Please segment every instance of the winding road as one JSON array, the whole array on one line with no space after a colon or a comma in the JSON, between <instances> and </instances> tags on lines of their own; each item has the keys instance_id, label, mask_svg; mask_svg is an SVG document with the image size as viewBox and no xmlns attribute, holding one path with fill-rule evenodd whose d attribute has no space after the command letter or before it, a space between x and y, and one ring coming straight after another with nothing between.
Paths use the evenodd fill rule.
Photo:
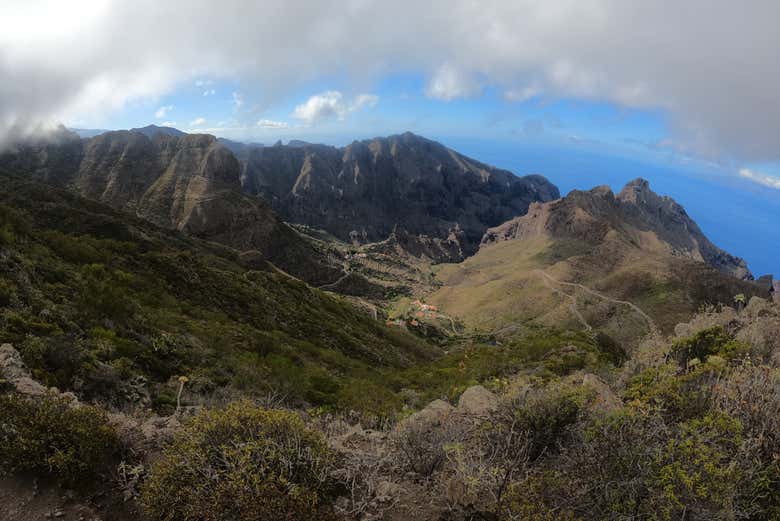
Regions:
<instances>
[{"instance_id":1,"label":"winding road","mask_svg":"<svg viewBox=\"0 0 780 521\"><path fill-rule=\"evenodd\" d=\"M557 280L542 270L534 270L534 273L541 276L546 286L553 291L564 295L571 300L570 309L589 332L592 328L587 322L576 306L576 297L550 285L550 282L563 286L567 286L580 289L585 292L596 297L616 304L628 306L644 318L653 332L658 332L659 330L652 318L640 308L631 302L613 298L591 289L581 284L561 281Z\"/></svg>"}]
</instances>

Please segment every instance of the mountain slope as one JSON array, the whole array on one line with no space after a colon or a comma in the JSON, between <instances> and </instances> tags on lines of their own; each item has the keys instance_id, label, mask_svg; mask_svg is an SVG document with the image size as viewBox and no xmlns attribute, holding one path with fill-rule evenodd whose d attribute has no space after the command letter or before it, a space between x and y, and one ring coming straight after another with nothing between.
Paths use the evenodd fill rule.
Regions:
<instances>
[{"instance_id":1,"label":"mountain slope","mask_svg":"<svg viewBox=\"0 0 780 521\"><path fill-rule=\"evenodd\" d=\"M510 172L494 168L464 156L437 143L410 133L353 143L343 148L297 143L293 146L252 147L242 152L242 183L246 192L262 195L285 220L321 228L343 240L361 243L385 240L398 227L414 235L425 235L435 238L445 238L453 234L462 235L464 255L474 253L486 229L525 212L531 202L552 200L559 196L558 189L541 176L516 177Z\"/></svg>"},{"instance_id":2,"label":"mountain slope","mask_svg":"<svg viewBox=\"0 0 780 521\"><path fill-rule=\"evenodd\" d=\"M542 204L532 204L528 213L487 231L477 254L461 264L440 267L437 277L444 286L432 295L430 300L452 315L461 317L468 323L501 330L526 321L605 331L626 343L657 326L668 333L678 322L684 321L703 304L720 302L730 304L737 293L766 296L758 286L746 280L750 275L744 262L715 247L678 204L651 192L646 181L638 180L628 184L616 197L608 187L599 187L587 192L574 191L562 199Z\"/></svg>"},{"instance_id":3,"label":"mountain slope","mask_svg":"<svg viewBox=\"0 0 780 521\"><path fill-rule=\"evenodd\" d=\"M0 343L12 342L36 376L47 384L104 402L137 404L147 393L158 409L170 406L177 375L188 375L194 392L204 396L219 392L277 393L311 403L351 406L351 393L383 368L401 368L433 358L440 350L400 331L393 331L350 304L282 274L267 264L247 266L234 250L171 231L64 190L0 170Z\"/></svg>"},{"instance_id":4,"label":"mountain slope","mask_svg":"<svg viewBox=\"0 0 780 521\"><path fill-rule=\"evenodd\" d=\"M503 240L523 238L540 235L602 243L612 231L619 233L639 247L647 247L648 234L652 235L653 242L660 241L671 255L687 257L704 262L724 272L743 280L754 280L744 260L723 251L706 238L696 223L688 216L683 207L667 196L659 196L651 190L647 181L643 179L636 179L626 185L616 197L608 187L598 187L588 192L574 191L565 198L545 205L536 204L528 214L511 220L487 232L481 243L488 244Z\"/></svg>"},{"instance_id":5,"label":"mountain slope","mask_svg":"<svg viewBox=\"0 0 780 521\"><path fill-rule=\"evenodd\" d=\"M340 276L339 270L329 266L325 258L293 230L280 221L264 201L243 194L240 185L240 166L234 155L212 136L152 132L152 139L144 133L131 131L109 132L83 142L74 136L65 135L58 142L24 145L14 154L6 154L0 161L9 171L25 173L37 179L74 190L85 197L108 204L116 209L129 212L163 227L223 243L242 251L252 251L256 255L273 262L290 273L316 284L331 282Z\"/></svg>"}]
</instances>

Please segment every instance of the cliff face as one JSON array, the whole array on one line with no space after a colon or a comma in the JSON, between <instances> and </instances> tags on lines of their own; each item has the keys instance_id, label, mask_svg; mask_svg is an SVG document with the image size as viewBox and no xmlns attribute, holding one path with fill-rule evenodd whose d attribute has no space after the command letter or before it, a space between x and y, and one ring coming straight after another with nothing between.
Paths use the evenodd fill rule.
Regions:
<instances>
[{"instance_id":1,"label":"cliff face","mask_svg":"<svg viewBox=\"0 0 780 521\"><path fill-rule=\"evenodd\" d=\"M254 251L283 269L312 283L328 282L337 276L339 270L327 266L324 258L300 236L277 218L272 209L262 200L242 193L239 162L232 153L212 136L183 134L179 136L158 132L151 135L130 131L109 132L88 140L70 139L60 143L41 145L26 145L0 159L0 163L11 170L25 172L37 179L72 189L81 195L133 214L157 225L228 245L242 251Z\"/></svg>"},{"instance_id":2,"label":"cliff face","mask_svg":"<svg viewBox=\"0 0 780 521\"><path fill-rule=\"evenodd\" d=\"M625 245L656 252L662 250L673 256L685 257L704 262L717 269L743 280L753 280L752 275L743 259L733 256L714 245L702 232L696 223L688 216L683 207L667 196L659 196L650 189L648 181L637 179L627 184L617 196L607 187L598 187L588 191L574 191L562 199L542 204L533 204L526 215L511 220L487 231L482 240L483 246L504 240L523 239L544 235L556 239L567 238L576 239L588 244L600 244L609 237L619 237Z\"/></svg>"},{"instance_id":3,"label":"cliff face","mask_svg":"<svg viewBox=\"0 0 780 521\"><path fill-rule=\"evenodd\" d=\"M509 172L491 167L466 157L435 142L409 133L401 135L356 142L342 148L305 144L290 146L253 147L240 153L244 191L263 196L285 220L321 228L344 240L363 243L385 240L399 227L411 234L445 239L457 229L463 236L462 248L465 255L473 253L486 229L526 212L529 204L535 201L550 201L560 196L557 188L541 176L518 177Z\"/></svg>"}]
</instances>

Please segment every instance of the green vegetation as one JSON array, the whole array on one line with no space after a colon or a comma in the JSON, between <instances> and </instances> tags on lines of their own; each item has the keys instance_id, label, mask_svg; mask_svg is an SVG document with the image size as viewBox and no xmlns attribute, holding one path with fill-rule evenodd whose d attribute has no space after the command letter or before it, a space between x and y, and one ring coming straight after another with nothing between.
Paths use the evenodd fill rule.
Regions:
<instances>
[{"instance_id":1,"label":"green vegetation","mask_svg":"<svg viewBox=\"0 0 780 521\"><path fill-rule=\"evenodd\" d=\"M716 326L697 333L691 337L677 341L672 347L671 355L683 368L692 361L704 362L713 355L725 358L731 358L746 354L749 350L750 346L737 341L728 335L722 326Z\"/></svg>"},{"instance_id":2,"label":"green vegetation","mask_svg":"<svg viewBox=\"0 0 780 521\"><path fill-rule=\"evenodd\" d=\"M0 304L0 341L13 343L36 378L47 385L74 390L82 397L120 405L129 393L128 381L136 376L146 376L154 405L162 412L172 411L171 394L176 392L176 375L189 375L203 389L229 386L242 393L284 395L291 402L337 407L351 391L353 381L371 380L380 369L402 368L434 358L440 350L407 333L385 327L344 300L316 290L269 267L263 270L246 268L234 250L173 233L54 188L5 174L0 189Z\"/></svg>"},{"instance_id":3,"label":"green vegetation","mask_svg":"<svg viewBox=\"0 0 780 521\"><path fill-rule=\"evenodd\" d=\"M553 242L543 250L534 256L534 260L538 261L543 266L552 266L558 262L567 260L573 257L587 254L595 248L586 241L578 238L563 238Z\"/></svg>"},{"instance_id":4,"label":"green vegetation","mask_svg":"<svg viewBox=\"0 0 780 521\"><path fill-rule=\"evenodd\" d=\"M533 328L500 346L487 337L449 345L450 353L396 328L389 328L336 297L313 289L272 269L246 269L233 250L174 234L67 193L8 176L0 190L0 226L14 242L4 243L0 284L0 300L9 303L0 310L0 341L13 343L36 378L47 385L78 392L84 398L120 406L134 392L127 383L137 376L146 377L153 407L164 414L174 411L178 375L187 375L192 381L184 395L185 404L192 391L229 387L239 394L283 396L289 403L359 411L378 420L392 418L405 406L415 408L437 397L456 398L467 386L482 382L491 383L532 366L548 377L618 361L620 347L585 334Z\"/></svg>"},{"instance_id":5,"label":"green vegetation","mask_svg":"<svg viewBox=\"0 0 780 521\"><path fill-rule=\"evenodd\" d=\"M568 436L554 453L548 452L528 464L525 474L510 486L503 513L497 512L502 520L516 518L603 520L644 519L669 521L679 519L780 519L780 483L778 479L777 438L774 432L779 404L774 388L780 381L780 373L766 366L753 366L737 340L719 327L712 327L675 342L666 348L673 358L682 353L686 361L693 355L707 361L692 366L666 362L643 369L629 380L625 392L625 405L605 415L587 412L569 425ZM540 391L543 401L555 389ZM557 415L545 414L542 419Z\"/></svg>"},{"instance_id":6,"label":"green vegetation","mask_svg":"<svg viewBox=\"0 0 780 521\"><path fill-rule=\"evenodd\" d=\"M288 519L316 521L330 519L329 500L333 492L329 476L334 459L321 435L307 428L296 413L258 408L247 402L236 402L222 410L201 413L180 432L161 460L155 464L142 490L142 502L151 519L193 521L207 519L225 519L253 521Z\"/></svg>"},{"instance_id":7,"label":"green vegetation","mask_svg":"<svg viewBox=\"0 0 780 521\"><path fill-rule=\"evenodd\" d=\"M453 401L469 386L483 384L498 388L505 378L525 372L532 374L542 380L554 379L580 369L594 369L612 366L613 354L604 350L591 335L582 332L562 331L540 327L530 327L502 345L477 341L458 349L432 362L389 374L387 384L393 390L411 389L420 394L421 403L425 404L435 398L445 397Z\"/></svg>"},{"instance_id":8,"label":"green vegetation","mask_svg":"<svg viewBox=\"0 0 780 521\"><path fill-rule=\"evenodd\" d=\"M108 425L105 413L94 407L84 405L73 409L65 399L52 397L26 397L18 395L0 395L0 474L19 473L32 473L39 476L52 476L72 485L83 485L97 478L99 473L107 469L107 463L119 446L115 431Z\"/></svg>"}]
</instances>

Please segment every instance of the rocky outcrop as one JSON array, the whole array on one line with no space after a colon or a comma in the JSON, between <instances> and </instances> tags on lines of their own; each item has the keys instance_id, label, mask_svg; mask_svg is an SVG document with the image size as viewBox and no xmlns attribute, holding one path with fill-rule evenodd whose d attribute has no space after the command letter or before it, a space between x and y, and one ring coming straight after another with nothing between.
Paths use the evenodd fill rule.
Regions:
<instances>
[{"instance_id":1,"label":"rocky outcrop","mask_svg":"<svg viewBox=\"0 0 780 521\"><path fill-rule=\"evenodd\" d=\"M696 223L689 217L684 208L668 196L659 196L651 190L647 181L641 178L628 183L617 197L623 211L629 221L643 231L648 230L657 233L662 240L671 245L681 254L700 258L720 271L729 273L742 280L753 280L753 276L749 270L745 261L728 253L714 245L703 233Z\"/></svg>"},{"instance_id":2,"label":"rocky outcrop","mask_svg":"<svg viewBox=\"0 0 780 521\"><path fill-rule=\"evenodd\" d=\"M446 238L439 238L413 234L402 228L396 227L387 239L370 245L366 251L406 257L407 256L426 259L437 263L446 262L456 262L463 259L465 255L464 250L465 238L463 232L457 227L451 230Z\"/></svg>"},{"instance_id":3,"label":"rocky outcrop","mask_svg":"<svg viewBox=\"0 0 780 521\"><path fill-rule=\"evenodd\" d=\"M9 344L3 344L0 348L0 377L4 380L17 392L24 395L37 396L43 395L48 392L47 388L34 380L22 361L18 352Z\"/></svg>"},{"instance_id":4,"label":"rocky outcrop","mask_svg":"<svg viewBox=\"0 0 780 521\"><path fill-rule=\"evenodd\" d=\"M459 400L457 409L458 413L478 417L482 417L487 416L498 409L499 401L497 396L479 384L468 388L461 396Z\"/></svg>"},{"instance_id":5,"label":"rocky outcrop","mask_svg":"<svg viewBox=\"0 0 780 521\"><path fill-rule=\"evenodd\" d=\"M359 243L385 240L398 226L413 235L422 235L438 239L448 238L453 230L460 230L463 239L460 244L465 256L473 253L486 229L526 212L529 204L535 201L549 201L560 196L557 188L541 176L518 177L507 171L494 168L464 156L438 143L409 133L357 142L341 148L303 143L290 146L254 147L241 153L243 188L249 193L262 195L285 220L321 228L344 240Z\"/></svg>"},{"instance_id":6,"label":"rocky outcrop","mask_svg":"<svg viewBox=\"0 0 780 521\"><path fill-rule=\"evenodd\" d=\"M414 413L398 424L397 430L413 429L428 429L442 425L456 409L450 404L440 399L436 399L421 410Z\"/></svg>"},{"instance_id":7,"label":"rocky outcrop","mask_svg":"<svg viewBox=\"0 0 780 521\"><path fill-rule=\"evenodd\" d=\"M485 246L501 241L546 236L555 239L574 239L586 244L597 245L616 234L624 239L626 243L641 249L663 249L671 255L688 258L706 263L720 271L742 280L753 280L752 275L743 259L733 256L717 247L708 239L680 205L669 197L655 194L645 179L637 179L627 184L617 196L606 186L597 187L589 191L573 191L564 198L552 202L531 204L526 215L515 218L487 231L481 241Z\"/></svg>"}]
</instances>

